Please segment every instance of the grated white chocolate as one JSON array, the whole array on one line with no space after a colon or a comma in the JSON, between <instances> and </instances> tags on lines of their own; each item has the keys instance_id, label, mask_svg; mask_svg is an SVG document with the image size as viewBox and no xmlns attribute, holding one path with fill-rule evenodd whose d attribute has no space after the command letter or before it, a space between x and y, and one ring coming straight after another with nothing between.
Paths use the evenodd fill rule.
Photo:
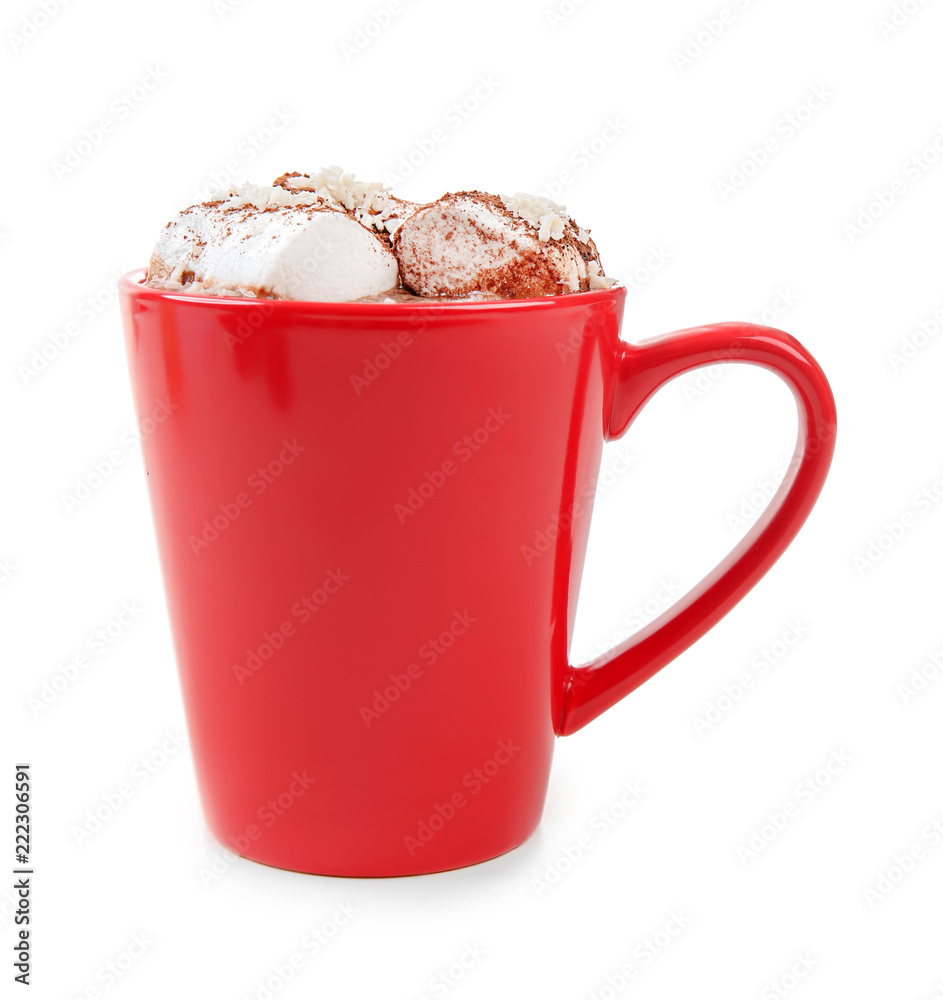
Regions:
<instances>
[{"instance_id":1,"label":"grated white chocolate","mask_svg":"<svg viewBox=\"0 0 943 1000\"><path fill-rule=\"evenodd\" d=\"M260 210L282 207L315 205L321 200L316 193L308 191L292 192L282 187L256 185L248 182L241 185L229 187L225 195L228 207L235 208L250 206Z\"/></svg>"},{"instance_id":2,"label":"grated white chocolate","mask_svg":"<svg viewBox=\"0 0 943 1000\"><path fill-rule=\"evenodd\" d=\"M312 174L284 175L275 182L284 186L291 192L312 192L333 207L346 210L365 226L392 234L416 205L393 197L390 191L379 182L358 181L353 173L344 171L340 166L332 165Z\"/></svg>"},{"instance_id":3,"label":"grated white chocolate","mask_svg":"<svg viewBox=\"0 0 943 1000\"><path fill-rule=\"evenodd\" d=\"M587 266L590 290L609 288L615 283L616 279L605 276L602 272L600 263L597 261L590 261Z\"/></svg>"},{"instance_id":4,"label":"grated white chocolate","mask_svg":"<svg viewBox=\"0 0 943 1000\"><path fill-rule=\"evenodd\" d=\"M538 238L545 243L549 239L559 240L564 235L566 224L569 220L564 207L544 197L518 192L509 197L502 196L503 204L515 215L524 219L538 230Z\"/></svg>"}]
</instances>

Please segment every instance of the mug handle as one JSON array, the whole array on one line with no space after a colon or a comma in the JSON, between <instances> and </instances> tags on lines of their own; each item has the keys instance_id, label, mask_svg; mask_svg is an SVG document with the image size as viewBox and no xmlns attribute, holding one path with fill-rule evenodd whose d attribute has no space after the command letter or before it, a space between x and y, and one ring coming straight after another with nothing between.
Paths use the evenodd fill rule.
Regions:
<instances>
[{"instance_id":1,"label":"mug handle","mask_svg":"<svg viewBox=\"0 0 943 1000\"><path fill-rule=\"evenodd\" d=\"M793 337L779 330L747 323L729 322L683 330L636 345L619 341L606 441L620 437L653 394L669 380L694 368L725 362L739 362L761 366L778 374L791 388L800 414L797 445L783 482L751 530L710 574L663 614L621 644L583 666L568 666L563 679L562 709L555 734L573 734L646 681L708 631L746 595L786 549L806 519L823 486L833 454L836 429L835 403L828 382L815 360Z\"/></svg>"}]
</instances>

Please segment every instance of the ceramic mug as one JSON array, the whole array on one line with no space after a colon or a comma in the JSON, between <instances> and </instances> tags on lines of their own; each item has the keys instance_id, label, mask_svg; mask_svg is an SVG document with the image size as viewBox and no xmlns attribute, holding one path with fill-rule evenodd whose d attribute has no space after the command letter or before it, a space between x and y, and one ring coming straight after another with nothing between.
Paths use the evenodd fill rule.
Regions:
<instances>
[{"instance_id":1,"label":"ceramic mug","mask_svg":"<svg viewBox=\"0 0 943 1000\"><path fill-rule=\"evenodd\" d=\"M217 840L241 855L280 868L333 875L389 876L448 870L489 859L520 845L540 822L555 738L575 732L663 667L717 622L751 589L795 536L820 492L833 453L835 405L823 372L801 344L783 332L738 321L700 327L635 345L620 340L624 287L526 300L325 304L176 294L145 287L137 271L119 282L131 384L141 423L158 407L166 417L141 441L193 757L206 821ZM614 649L588 664L570 665L568 651L603 444L623 434L642 406L667 381L689 369L728 361L761 365L785 379L798 403L800 436L787 476L757 523L715 570L664 614Z\"/></svg>"}]
</instances>

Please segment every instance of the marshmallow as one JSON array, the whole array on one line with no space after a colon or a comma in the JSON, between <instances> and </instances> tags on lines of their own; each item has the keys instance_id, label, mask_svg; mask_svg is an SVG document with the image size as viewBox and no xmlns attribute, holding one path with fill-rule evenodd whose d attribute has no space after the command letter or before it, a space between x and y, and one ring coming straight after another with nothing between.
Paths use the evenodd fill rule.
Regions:
<instances>
[{"instance_id":1,"label":"marshmallow","mask_svg":"<svg viewBox=\"0 0 943 1000\"><path fill-rule=\"evenodd\" d=\"M418 296L465 297L474 293L488 293L507 298L544 296L607 287L612 282L603 275L596 248L588 233L566 215L564 207L537 196L518 194L505 198L477 191L465 191L448 194L411 214L396 231L392 244L399 264L402 285Z\"/></svg>"},{"instance_id":2,"label":"marshmallow","mask_svg":"<svg viewBox=\"0 0 943 1000\"><path fill-rule=\"evenodd\" d=\"M360 205L350 210L312 190L291 190L277 184L270 187L243 185L219 199L187 208L164 228L151 256L147 283L151 286L190 292L319 301L345 301L379 294L398 286L398 266L385 238L353 217ZM383 214L366 208L363 214Z\"/></svg>"}]
</instances>

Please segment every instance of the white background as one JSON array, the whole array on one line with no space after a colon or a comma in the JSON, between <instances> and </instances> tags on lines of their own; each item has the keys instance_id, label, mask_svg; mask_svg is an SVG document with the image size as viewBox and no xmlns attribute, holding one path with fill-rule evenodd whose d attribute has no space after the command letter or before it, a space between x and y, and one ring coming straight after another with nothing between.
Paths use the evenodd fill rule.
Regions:
<instances>
[{"instance_id":1,"label":"white background","mask_svg":"<svg viewBox=\"0 0 943 1000\"><path fill-rule=\"evenodd\" d=\"M908 0L891 26L892 0L729 0L726 24L721 0L440 3L322 5L275 0L69 3L12 1L2 11L3 151L0 256L4 301L0 410L3 428L0 598L4 657L3 866L12 866L12 762L29 759L35 773L34 995L132 997L264 997L260 982L284 997L774 997L943 997L943 846L930 825L943 817L943 678L929 657L942 653L943 449L940 222L943 205L942 5ZM204 829L186 747L163 757L183 719L148 507L111 275L143 265L162 225L218 177L267 182L283 171L340 163L369 179L407 173L396 193L422 201L459 188L549 193L564 169L572 175L553 192L594 235L608 272L632 284L624 337L634 340L709 321L754 318L789 330L815 354L833 383L841 421L835 462L820 501L794 545L748 598L692 650L587 729L559 742L543 824L527 844L494 862L438 876L371 881L300 876L225 856ZM604 461L628 454L599 496L574 643L574 660L587 660L652 614L670 589L690 587L741 535L791 449L796 420L789 392L771 375L741 366L668 385ZM144 612L42 712L29 703L126 600ZM116 448L122 465L71 512L63 498ZM80 829L124 781L134 794L89 836ZM11 892L1 888L3 980L12 980ZM763 673L757 659L793 626L800 638ZM481 953L457 980L448 971L469 946ZM383 32L357 35L379 10L393 11ZM646 790L631 810L618 805L628 781ZM356 914L330 938L333 914L349 902ZM754 682L735 702L725 688L746 672ZM782 831L764 824L790 802L796 807ZM681 931L658 938L672 911L683 914ZM301 941L320 927L326 943L317 955ZM768 138L776 147L755 170L748 163ZM123 960L136 934L149 943L141 957ZM430 153L417 153L436 127L446 136ZM629 961L639 973L624 989L616 972ZM915 668L929 675L920 692L906 690Z\"/></svg>"}]
</instances>

